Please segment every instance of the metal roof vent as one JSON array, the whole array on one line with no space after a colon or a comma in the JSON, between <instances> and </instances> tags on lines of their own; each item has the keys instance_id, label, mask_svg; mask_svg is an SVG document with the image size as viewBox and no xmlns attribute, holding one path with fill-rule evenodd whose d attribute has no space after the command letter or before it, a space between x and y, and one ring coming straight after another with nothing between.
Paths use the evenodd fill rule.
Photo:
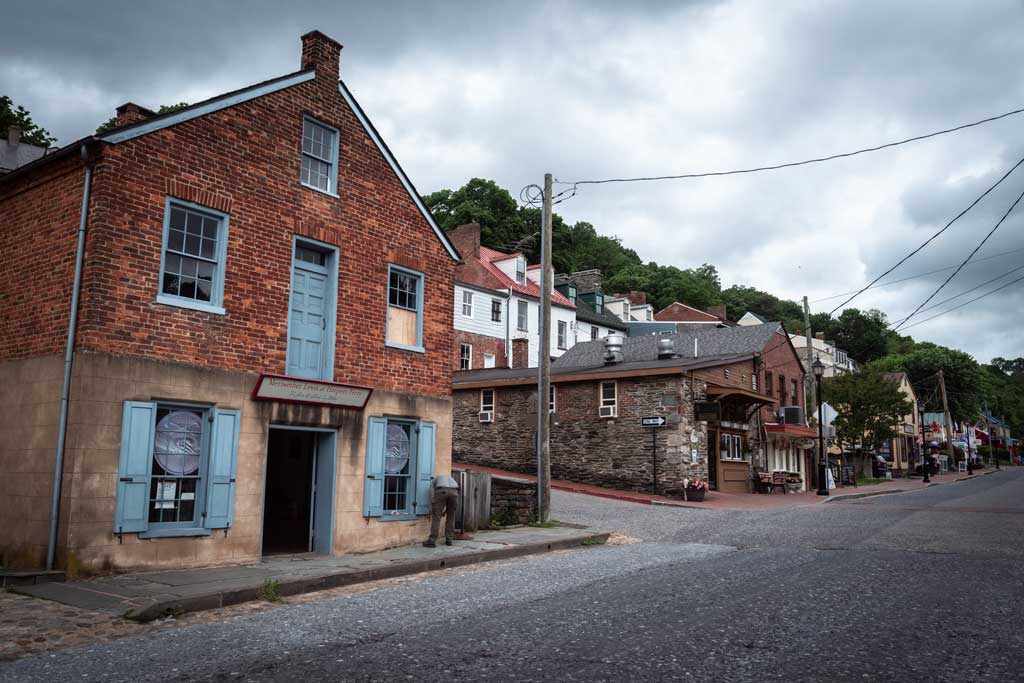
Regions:
<instances>
[{"instance_id":1,"label":"metal roof vent","mask_svg":"<svg viewBox=\"0 0 1024 683\"><path fill-rule=\"evenodd\" d=\"M624 343L624 339L623 335L616 333L611 333L605 337L605 350L604 360L605 364L613 364L623 362L623 357L622 348Z\"/></svg>"},{"instance_id":2,"label":"metal roof vent","mask_svg":"<svg viewBox=\"0 0 1024 683\"><path fill-rule=\"evenodd\" d=\"M675 347L674 340L670 337L663 337L658 340L657 348L658 350L658 359L661 360L670 359L675 357Z\"/></svg>"}]
</instances>

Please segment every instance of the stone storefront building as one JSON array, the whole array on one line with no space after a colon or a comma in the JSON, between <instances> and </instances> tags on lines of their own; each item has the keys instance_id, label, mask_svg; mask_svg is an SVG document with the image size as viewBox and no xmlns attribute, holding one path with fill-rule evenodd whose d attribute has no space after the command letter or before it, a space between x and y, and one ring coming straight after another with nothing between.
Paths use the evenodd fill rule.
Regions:
<instances>
[{"instance_id":1,"label":"stone storefront building","mask_svg":"<svg viewBox=\"0 0 1024 683\"><path fill-rule=\"evenodd\" d=\"M340 44L315 30L303 36L297 71L160 116L129 102L118 109L117 127L75 143L0 177L0 264L10 286L0 297L0 465L0 552L2 564L125 568L253 561L268 553L365 551L417 541L427 534L431 475L450 469L452 290L459 254L426 210L414 188L339 76Z\"/></svg>"}]
</instances>

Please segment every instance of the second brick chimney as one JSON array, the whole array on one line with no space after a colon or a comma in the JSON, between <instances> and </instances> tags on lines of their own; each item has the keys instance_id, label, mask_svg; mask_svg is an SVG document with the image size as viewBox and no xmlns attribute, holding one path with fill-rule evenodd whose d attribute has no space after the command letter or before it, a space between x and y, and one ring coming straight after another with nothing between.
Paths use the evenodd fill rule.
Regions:
<instances>
[{"instance_id":1,"label":"second brick chimney","mask_svg":"<svg viewBox=\"0 0 1024 683\"><path fill-rule=\"evenodd\" d=\"M474 257L479 257L479 252L481 244L481 229L479 224L475 223L471 223L458 226L449 233L449 237L459 253L464 259Z\"/></svg>"},{"instance_id":2,"label":"second brick chimney","mask_svg":"<svg viewBox=\"0 0 1024 683\"><path fill-rule=\"evenodd\" d=\"M116 108L116 123L118 127L124 126L136 123L144 120L155 115L153 111L140 106L132 102L128 102Z\"/></svg>"},{"instance_id":3,"label":"second brick chimney","mask_svg":"<svg viewBox=\"0 0 1024 683\"><path fill-rule=\"evenodd\" d=\"M315 30L305 34L301 37L302 45L301 67L303 70L314 69L318 78L326 78L330 84L335 84L339 79L339 62L342 45L319 31Z\"/></svg>"},{"instance_id":4,"label":"second brick chimney","mask_svg":"<svg viewBox=\"0 0 1024 683\"><path fill-rule=\"evenodd\" d=\"M720 320L725 321L727 318L727 310L725 304L708 307L706 310L707 313L716 317Z\"/></svg>"},{"instance_id":5,"label":"second brick chimney","mask_svg":"<svg viewBox=\"0 0 1024 683\"><path fill-rule=\"evenodd\" d=\"M525 368L529 366L529 362L528 339L524 338L512 339L512 360L511 367L518 368Z\"/></svg>"}]
</instances>

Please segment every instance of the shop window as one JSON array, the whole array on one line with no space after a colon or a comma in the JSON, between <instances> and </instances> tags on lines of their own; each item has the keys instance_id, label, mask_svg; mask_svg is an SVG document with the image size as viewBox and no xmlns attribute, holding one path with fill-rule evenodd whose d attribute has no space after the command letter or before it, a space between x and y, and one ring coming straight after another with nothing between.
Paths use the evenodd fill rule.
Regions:
<instances>
[{"instance_id":1,"label":"shop window","mask_svg":"<svg viewBox=\"0 0 1024 683\"><path fill-rule=\"evenodd\" d=\"M409 519L430 513L431 484L434 474L434 462L436 426L432 423L374 417L369 419L364 486L364 517L378 517L384 520Z\"/></svg>"},{"instance_id":2,"label":"shop window","mask_svg":"<svg viewBox=\"0 0 1024 683\"><path fill-rule=\"evenodd\" d=\"M389 264L388 299L386 330L386 345L397 348L423 352L422 330L423 314L423 277L421 273Z\"/></svg>"},{"instance_id":3,"label":"shop window","mask_svg":"<svg viewBox=\"0 0 1024 683\"><path fill-rule=\"evenodd\" d=\"M721 460L729 460L740 461L744 459L742 447L743 439L741 435L721 433L720 437L719 452Z\"/></svg>"},{"instance_id":4,"label":"shop window","mask_svg":"<svg viewBox=\"0 0 1024 683\"><path fill-rule=\"evenodd\" d=\"M168 198L165 209L163 242L158 303L173 305L214 313L223 313L223 291L227 236L228 215L182 201Z\"/></svg>"},{"instance_id":5,"label":"shop window","mask_svg":"<svg viewBox=\"0 0 1024 683\"><path fill-rule=\"evenodd\" d=\"M211 528L226 528L231 525L240 417L238 410L179 404L170 404L129 401L125 403L123 420L114 529L116 533L137 532L146 537L195 535L208 535Z\"/></svg>"}]
</instances>

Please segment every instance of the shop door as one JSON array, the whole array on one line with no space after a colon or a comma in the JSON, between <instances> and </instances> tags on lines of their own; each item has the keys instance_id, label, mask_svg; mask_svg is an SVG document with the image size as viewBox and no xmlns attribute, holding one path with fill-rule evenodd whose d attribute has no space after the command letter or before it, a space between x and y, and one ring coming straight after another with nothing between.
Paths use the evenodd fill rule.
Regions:
<instances>
[{"instance_id":1,"label":"shop door","mask_svg":"<svg viewBox=\"0 0 1024 683\"><path fill-rule=\"evenodd\" d=\"M708 468L708 483L711 490L718 490L718 471L719 449L719 432L708 430L708 452L707 456Z\"/></svg>"},{"instance_id":2,"label":"shop door","mask_svg":"<svg viewBox=\"0 0 1024 683\"><path fill-rule=\"evenodd\" d=\"M325 340L328 334L328 283L327 254L298 244L296 248L293 264L289 318L289 334L287 352L287 375L321 380L326 377L325 370L327 359Z\"/></svg>"},{"instance_id":3,"label":"shop door","mask_svg":"<svg viewBox=\"0 0 1024 683\"><path fill-rule=\"evenodd\" d=\"M330 431L278 428L271 428L268 444L265 491L263 515L262 555L290 554L312 552L330 554L332 550L336 445L336 432Z\"/></svg>"}]
</instances>

